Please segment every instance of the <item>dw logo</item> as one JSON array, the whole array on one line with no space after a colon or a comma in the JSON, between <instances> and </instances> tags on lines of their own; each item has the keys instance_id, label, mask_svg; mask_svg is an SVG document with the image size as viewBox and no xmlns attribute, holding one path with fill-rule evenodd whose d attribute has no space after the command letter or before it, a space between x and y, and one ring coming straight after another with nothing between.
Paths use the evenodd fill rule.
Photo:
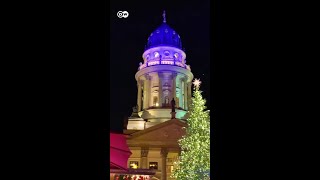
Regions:
<instances>
[{"instance_id":1,"label":"dw logo","mask_svg":"<svg viewBox=\"0 0 320 180\"><path fill-rule=\"evenodd\" d=\"M122 18L127 18L129 15L130 14L126 11L118 11L117 14L118 17L120 18L124 17Z\"/></svg>"}]
</instances>

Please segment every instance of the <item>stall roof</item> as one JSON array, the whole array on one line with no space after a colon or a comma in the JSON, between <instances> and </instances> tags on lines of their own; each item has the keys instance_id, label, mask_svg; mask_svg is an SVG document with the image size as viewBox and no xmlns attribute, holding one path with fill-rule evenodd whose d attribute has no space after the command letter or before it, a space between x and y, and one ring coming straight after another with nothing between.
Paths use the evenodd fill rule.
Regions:
<instances>
[{"instance_id":1,"label":"stall roof","mask_svg":"<svg viewBox=\"0 0 320 180\"><path fill-rule=\"evenodd\" d=\"M114 169L112 168L118 169L127 170L127 161L131 154L131 152L126 142L126 138L125 135L122 134L110 133L110 169Z\"/></svg>"}]
</instances>

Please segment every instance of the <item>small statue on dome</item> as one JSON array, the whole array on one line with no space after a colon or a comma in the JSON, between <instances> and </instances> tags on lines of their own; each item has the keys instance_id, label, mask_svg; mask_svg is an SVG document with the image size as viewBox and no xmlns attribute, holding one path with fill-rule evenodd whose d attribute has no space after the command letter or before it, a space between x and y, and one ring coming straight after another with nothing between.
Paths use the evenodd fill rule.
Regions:
<instances>
[{"instance_id":1,"label":"small statue on dome","mask_svg":"<svg viewBox=\"0 0 320 180\"><path fill-rule=\"evenodd\" d=\"M138 111L138 105L134 106L132 109L133 113L137 113Z\"/></svg>"}]
</instances>

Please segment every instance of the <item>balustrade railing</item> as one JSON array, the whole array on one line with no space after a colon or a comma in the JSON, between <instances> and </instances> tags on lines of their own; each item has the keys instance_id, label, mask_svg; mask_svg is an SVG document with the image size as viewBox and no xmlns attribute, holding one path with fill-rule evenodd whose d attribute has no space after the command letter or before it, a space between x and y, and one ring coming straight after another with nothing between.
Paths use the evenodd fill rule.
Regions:
<instances>
[{"instance_id":1,"label":"balustrade railing","mask_svg":"<svg viewBox=\"0 0 320 180\"><path fill-rule=\"evenodd\" d=\"M186 69L191 70L190 66L182 63L183 62L177 61L172 60L174 59L161 59L160 61L160 58L156 58L152 60L150 60L146 63L143 64L139 66L138 70L140 70L147 67L157 65L169 65L178 66Z\"/></svg>"}]
</instances>

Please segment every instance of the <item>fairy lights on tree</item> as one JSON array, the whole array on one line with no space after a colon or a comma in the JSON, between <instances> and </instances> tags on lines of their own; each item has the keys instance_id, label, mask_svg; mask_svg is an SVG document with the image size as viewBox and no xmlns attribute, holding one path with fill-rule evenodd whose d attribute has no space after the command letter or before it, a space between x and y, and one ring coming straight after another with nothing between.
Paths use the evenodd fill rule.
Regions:
<instances>
[{"instance_id":1,"label":"fairy lights on tree","mask_svg":"<svg viewBox=\"0 0 320 180\"><path fill-rule=\"evenodd\" d=\"M210 117L209 110L206 110L205 103L207 102L203 98L201 94L200 87L201 82L199 79L195 79L193 83L194 87L192 102L189 113L189 117L187 121L186 135L182 137L179 141L179 145L181 149L181 154L177 162L175 162L176 166L172 176L178 180L196 180L205 180L210 179L209 175L210 167Z\"/></svg>"}]
</instances>

